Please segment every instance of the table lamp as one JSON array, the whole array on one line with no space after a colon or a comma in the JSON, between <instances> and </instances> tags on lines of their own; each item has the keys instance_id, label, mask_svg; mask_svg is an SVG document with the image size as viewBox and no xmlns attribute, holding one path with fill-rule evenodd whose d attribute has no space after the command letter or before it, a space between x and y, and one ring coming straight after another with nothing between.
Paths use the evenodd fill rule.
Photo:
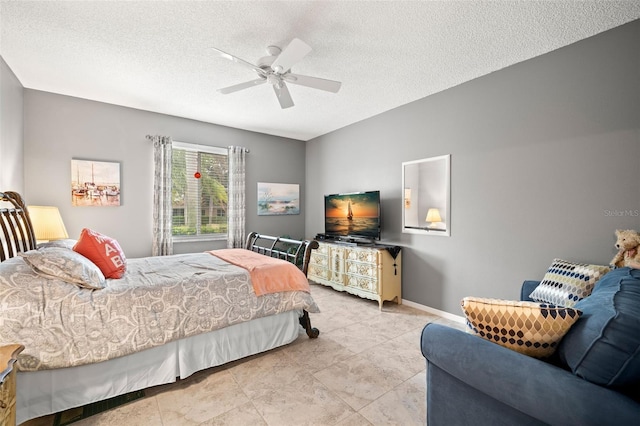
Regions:
<instances>
[{"instance_id":1,"label":"table lamp","mask_svg":"<svg viewBox=\"0 0 640 426\"><path fill-rule=\"evenodd\" d=\"M427 228L434 229L441 229L441 225L442 221L439 210L436 208L429 208L427 214L425 221L430 223L427 227Z\"/></svg>"},{"instance_id":2,"label":"table lamp","mask_svg":"<svg viewBox=\"0 0 640 426\"><path fill-rule=\"evenodd\" d=\"M38 243L68 238L68 234L62 219L58 208L54 206L28 206L28 210L32 224L34 229L35 237Z\"/></svg>"}]
</instances>

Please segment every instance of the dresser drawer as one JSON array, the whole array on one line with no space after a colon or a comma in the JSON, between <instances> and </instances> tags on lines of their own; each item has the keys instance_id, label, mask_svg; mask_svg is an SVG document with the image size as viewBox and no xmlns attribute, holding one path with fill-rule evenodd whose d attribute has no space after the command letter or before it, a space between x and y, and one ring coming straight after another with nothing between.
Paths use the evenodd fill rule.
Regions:
<instances>
[{"instance_id":1,"label":"dresser drawer","mask_svg":"<svg viewBox=\"0 0 640 426\"><path fill-rule=\"evenodd\" d=\"M378 292L377 279L374 279L366 277L354 275L347 275L346 284L348 287L355 288L377 294Z\"/></svg>"},{"instance_id":2,"label":"dresser drawer","mask_svg":"<svg viewBox=\"0 0 640 426\"><path fill-rule=\"evenodd\" d=\"M350 274L354 274L367 277L371 279L377 279L378 275L378 269L376 264L356 262L347 260L346 265L346 273Z\"/></svg>"},{"instance_id":3,"label":"dresser drawer","mask_svg":"<svg viewBox=\"0 0 640 426\"><path fill-rule=\"evenodd\" d=\"M308 268L308 272L307 274L309 278L313 280L314 276L315 277L323 279L329 279L329 271L327 267L326 266L322 266L311 264L310 264Z\"/></svg>"},{"instance_id":4,"label":"dresser drawer","mask_svg":"<svg viewBox=\"0 0 640 426\"><path fill-rule=\"evenodd\" d=\"M328 256L326 255L321 254L312 252L310 260L310 265L315 265L328 266L329 262L328 260Z\"/></svg>"},{"instance_id":5,"label":"dresser drawer","mask_svg":"<svg viewBox=\"0 0 640 426\"><path fill-rule=\"evenodd\" d=\"M355 249L345 249L345 256L347 260L351 260L360 262L377 263L378 261L378 255L379 251L370 249Z\"/></svg>"}]
</instances>

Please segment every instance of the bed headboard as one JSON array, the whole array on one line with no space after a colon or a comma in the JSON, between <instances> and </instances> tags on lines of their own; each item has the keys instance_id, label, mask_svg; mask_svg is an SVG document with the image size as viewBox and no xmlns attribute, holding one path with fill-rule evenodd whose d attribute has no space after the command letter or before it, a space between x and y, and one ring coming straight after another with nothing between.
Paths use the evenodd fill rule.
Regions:
<instances>
[{"instance_id":1,"label":"bed headboard","mask_svg":"<svg viewBox=\"0 0 640 426\"><path fill-rule=\"evenodd\" d=\"M316 250L319 246L318 241L300 240L264 235L253 232L248 235L246 242L245 249L269 256L286 260L298 266L306 276L312 248Z\"/></svg>"},{"instance_id":2,"label":"bed headboard","mask_svg":"<svg viewBox=\"0 0 640 426\"><path fill-rule=\"evenodd\" d=\"M11 191L0 192L0 262L16 256L20 252L25 252L36 248L36 240L29 214L23 199L19 193Z\"/></svg>"}]
</instances>

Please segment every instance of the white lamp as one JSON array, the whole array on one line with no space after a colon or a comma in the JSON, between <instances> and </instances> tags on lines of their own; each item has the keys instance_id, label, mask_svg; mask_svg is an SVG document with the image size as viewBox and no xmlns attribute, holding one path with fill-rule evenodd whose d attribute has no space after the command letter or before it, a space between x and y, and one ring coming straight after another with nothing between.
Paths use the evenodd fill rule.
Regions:
<instances>
[{"instance_id":1,"label":"white lamp","mask_svg":"<svg viewBox=\"0 0 640 426\"><path fill-rule=\"evenodd\" d=\"M428 228L437 229L441 229L442 227L442 220L438 209L436 208L429 208L427 214L425 221L430 223L431 224L426 227Z\"/></svg>"},{"instance_id":2,"label":"white lamp","mask_svg":"<svg viewBox=\"0 0 640 426\"><path fill-rule=\"evenodd\" d=\"M35 237L38 242L43 242L68 238L68 234L62 219L58 208L54 206L28 206L28 210L32 224L34 229Z\"/></svg>"}]
</instances>

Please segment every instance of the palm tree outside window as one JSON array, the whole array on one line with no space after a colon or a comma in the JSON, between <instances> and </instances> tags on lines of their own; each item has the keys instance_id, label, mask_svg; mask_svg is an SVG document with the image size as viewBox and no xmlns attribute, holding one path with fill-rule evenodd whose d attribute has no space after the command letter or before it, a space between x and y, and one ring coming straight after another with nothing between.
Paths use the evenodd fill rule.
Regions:
<instances>
[{"instance_id":1,"label":"palm tree outside window","mask_svg":"<svg viewBox=\"0 0 640 426\"><path fill-rule=\"evenodd\" d=\"M223 148L179 142L173 141L172 149L172 235L178 239L190 240L195 239L227 238L228 226L227 222L229 174L228 157L228 150Z\"/></svg>"}]
</instances>

